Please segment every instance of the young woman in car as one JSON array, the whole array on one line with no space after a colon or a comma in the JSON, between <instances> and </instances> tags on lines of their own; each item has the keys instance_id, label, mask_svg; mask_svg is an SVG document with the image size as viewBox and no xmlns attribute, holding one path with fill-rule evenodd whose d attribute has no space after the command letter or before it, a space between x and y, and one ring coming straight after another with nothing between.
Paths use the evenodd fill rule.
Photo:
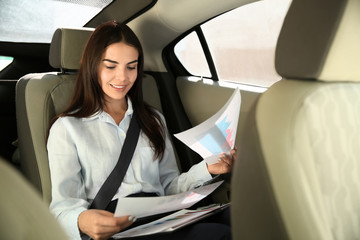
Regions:
<instances>
[{"instance_id":1,"label":"young woman in car","mask_svg":"<svg viewBox=\"0 0 360 240\"><path fill-rule=\"evenodd\" d=\"M223 174L231 171L235 156L235 151L230 155L223 155L217 164L208 165L203 161L193 166L188 172L180 174L164 121L163 116L156 110L143 101L142 90L143 65L144 61L142 48L138 39L131 29L124 24L113 21L98 26L91 36L84 50L72 100L66 111L58 116L50 130L47 144L52 185L52 200L50 208L72 239L80 239L81 234L85 234L95 239L107 239L116 233L131 225L136 220L132 216L120 217L114 217L112 212L95 209L88 209L90 204L117 162L133 113L136 111L141 132L134 154L123 181L113 199L122 198L135 193L144 192L165 195L175 194L189 190L201 185L212 178L212 174ZM197 223L169 235L149 236L145 239L192 239L205 237L205 239L226 239L231 237L230 226L218 223Z\"/></svg>"}]
</instances>

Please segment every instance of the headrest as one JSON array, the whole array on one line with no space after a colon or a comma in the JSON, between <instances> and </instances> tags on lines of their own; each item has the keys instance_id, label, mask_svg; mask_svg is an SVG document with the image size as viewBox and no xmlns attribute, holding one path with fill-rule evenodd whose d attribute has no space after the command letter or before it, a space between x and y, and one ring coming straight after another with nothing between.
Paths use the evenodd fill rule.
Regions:
<instances>
[{"instance_id":1,"label":"headrest","mask_svg":"<svg viewBox=\"0 0 360 240\"><path fill-rule=\"evenodd\" d=\"M293 0L283 24L279 37L277 45L275 63L276 69L279 74L285 78L301 78L314 79L326 81L360 81L360 0L338 0L334 1L322 0Z\"/></svg>"},{"instance_id":2,"label":"headrest","mask_svg":"<svg viewBox=\"0 0 360 240\"><path fill-rule=\"evenodd\" d=\"M86 43L94 29L88 28L74 29L64 28L60 28L55 31L52 39L50 47L49 58L49 62L52 67L57 68L71 70L75 70L79 69L80 60L82 55L83 50Z\"/></svg>"}]
</instances>

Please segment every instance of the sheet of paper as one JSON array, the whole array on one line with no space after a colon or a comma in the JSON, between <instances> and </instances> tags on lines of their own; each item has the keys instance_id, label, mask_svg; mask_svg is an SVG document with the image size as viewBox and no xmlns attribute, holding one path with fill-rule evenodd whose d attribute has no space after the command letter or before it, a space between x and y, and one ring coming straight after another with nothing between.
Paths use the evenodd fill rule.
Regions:
<instances>
[{"instance_id":1,"label":"sheet of paper","mask_svg":"<svg viewBox=\"0 0 360 240\"><path fill-rule=\"evenodd\" d=\"M114 213L115 217L130 215L139 218L153 215L177 210L191 207L194 204L207 196L215 190L219 186L224 182L220 181L204 186L200 187L190 191L179 194L167 196L153 197L130 197L122 198L118 199L117 206Z\"/></svg>"},{"instance_id":2,"label":"sheet of paper","mask_svg":"<svg viewBox=\"0 0 360 240\"><path fill-rule=\"evenodd\" d=\"M221 206L216 206L209 208L205 209L193 210L188 210L184 209L167 216L155 221L124 231L114 235L113 238L117 239L121 238L134 237L152 234L160 232L167 232L177 228L187 223L190 223L217 209L221 208Z\"/></svg>"},{"instance_id":3,"label":"sheet of paper","mask_svg":"<svg viewBox=\"0 0 360 240\"><path fill-rule=\"evenodd\" d=\"M240 91L237 87L232 95L226 104L214 115L202 123L188 130L174 135L176 137L201 156L209 164L216 163L221 153L229 153L232 148L234 148L237 129L241 103L241 98Z\"/></svg>"}]
</instances>

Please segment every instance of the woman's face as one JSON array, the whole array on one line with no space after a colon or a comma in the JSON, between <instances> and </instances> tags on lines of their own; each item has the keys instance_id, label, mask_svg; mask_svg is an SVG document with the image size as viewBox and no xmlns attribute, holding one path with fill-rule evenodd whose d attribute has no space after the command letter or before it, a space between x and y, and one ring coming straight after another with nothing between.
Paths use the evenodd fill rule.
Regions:
<instances>
[{"instance_id":1,"label":"woman's face","mask_svg":"<svg viewBox=\"0 0 360 240\"><path fill-rule=\"evenodd\" d=\"M98 73L99 75L100 84L105 95L105 99L107 103L111 102L116 101L126 102L126 95L133 85L137 77L137 73L138 59L139 54L136 48L127 44L123 42L119 42L110 45L106 48L99 65Z\"/></svg>"}]
</instances>

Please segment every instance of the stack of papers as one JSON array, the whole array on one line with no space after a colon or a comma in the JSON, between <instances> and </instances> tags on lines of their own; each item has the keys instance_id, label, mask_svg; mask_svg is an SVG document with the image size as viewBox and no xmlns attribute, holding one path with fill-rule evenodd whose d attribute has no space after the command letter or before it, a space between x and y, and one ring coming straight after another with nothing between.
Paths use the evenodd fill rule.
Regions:
<instances>
[{"instance_id":1,"label":"stack of papers","mask_svg":"<svg viewBox=\"0 0 360 240\"><path fill-rule=\"evenodd\" d=\"M221 204L212 206L195 210L190 210L184 209L179 211L160 219L128 230L114 235L113 238L117 239L124 238L135 237L153 234L160 233L165 233L174 231L188 225L192 223L200 220L208 216L218 212L225 208L231 204L219 205Z\"/></svg>"},{"instance_id":2,"label":"stack of papers","mask_svg":"<svg viewBox=\"0 0 360 240\"><path fill-rule=\"evenodd\" d=\"M193 190L178 194L174 195L154 197L130 197L122 198L118 199L117 206L114 215L116 217L125 216L129 215L139 218L155 215L162 213L170 212L190 207L204 198L214 191L215 189L223 183L223 181L219 181L208 185L197 188Z\"/></svg>"}]
</instances>

